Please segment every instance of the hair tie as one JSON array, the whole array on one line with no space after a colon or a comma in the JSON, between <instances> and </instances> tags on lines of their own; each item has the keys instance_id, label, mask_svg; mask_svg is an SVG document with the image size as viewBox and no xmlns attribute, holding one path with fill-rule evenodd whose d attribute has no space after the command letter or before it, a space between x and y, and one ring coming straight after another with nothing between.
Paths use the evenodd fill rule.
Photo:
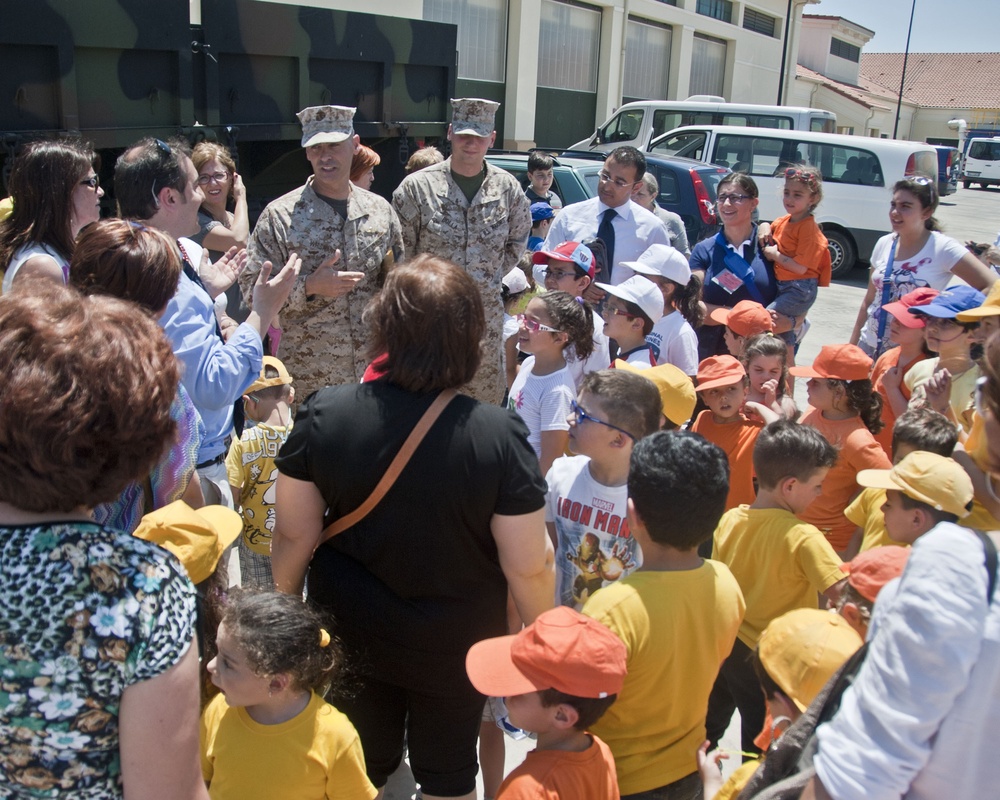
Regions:
<instances>
[{"instance_id":1,"label":"hair tie","mask_svg":"<svg viewBox=\"0 0 1000 800\"><path fill-rule=\"evenodd\" d=\"M325 628L320 628L320 635L319 642L321 648L325 648L330 645L331 637L329 633Z\"/></svg>"},{"instance_id":2,"label":"hair tie","mask_svg":"<svg viewBox=\"0 0 1000 800\"><path fill-rule=\"evenodd\" d=\"M584 299L580 296L577 296L574 298L579 305L583 306L585 303Z\"/></svg>"}]
</instances>

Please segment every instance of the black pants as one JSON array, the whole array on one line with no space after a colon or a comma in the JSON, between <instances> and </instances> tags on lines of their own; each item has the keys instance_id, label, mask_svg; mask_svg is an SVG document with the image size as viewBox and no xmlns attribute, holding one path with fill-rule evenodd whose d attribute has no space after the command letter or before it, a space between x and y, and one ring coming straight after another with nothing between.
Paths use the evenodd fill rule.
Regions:
<instances>
[{"instance_id":1,"label":"black pants","mask_svg":"<svg viewBox=\"0 0 1000 800\"><path fill-rule=\"evenodd\" d=\"M753 742L763 725L766 717L766 707L763 691L753 669L752 663L753 651L737 638L732 652L723 663L709 699L706 724L707 738L711 743L711 749L715 748L731 722L734 710L739 709L741 717L741 746L743 751L759 753L760 751Z\"/></svg>"}]
</instances>

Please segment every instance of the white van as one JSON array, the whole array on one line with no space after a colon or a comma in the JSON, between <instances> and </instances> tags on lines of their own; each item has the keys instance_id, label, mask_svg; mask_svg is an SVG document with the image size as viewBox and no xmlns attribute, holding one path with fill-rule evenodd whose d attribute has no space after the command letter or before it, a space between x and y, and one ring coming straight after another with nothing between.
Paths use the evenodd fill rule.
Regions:
<instances>
[{"instance_id":1,"label":"white van","mask_svg":"<svg viewBox=\"0 0 1000 800\"><path fill-rule=\"evenodd\" d=\"M1000 137L992 138L973 138L969 140L963 167L963 187L967 189L974 183L985 189L991 185L1000 185Z\"/></svg>"},{"instance_id":2,"label":"white van","mask_svg":"<svg viewBox=\"0 0 1000 800\"><path fill-rule=\"evenodd\" d=\"M592 136L573 145L571 150L592 150L609 152L619 146L628 145L644 150L655 137L681 126L696 125L724 125L824 132L834 132L837 116L831 112L812 108L728 103L722 97L698 95L683 101L637 101L622 105L609 120L602 124Z\"/></svg>"},{"instance_id":3,"label":"white van","mask_svg":"<svg viewBox=\"0 0 1000 800\"><path fill-rule=\"evenodd\" d=\"M888 216L891 187L905 176L922 175L937 181L937 153L932 145L866 137L798 131L781 131L723 126L690 126L671 131L657 138L648 149L653 154L677 155L707 162L750 174L759 186L759 219L769 221L785 214L782 203L783 172L789 165L810 164L819 167L823 177L823 199L814 214L829 241L834 276L847 274L858 259L867 261L877 240L891 230Z\"/></svg>"}]
</instances>

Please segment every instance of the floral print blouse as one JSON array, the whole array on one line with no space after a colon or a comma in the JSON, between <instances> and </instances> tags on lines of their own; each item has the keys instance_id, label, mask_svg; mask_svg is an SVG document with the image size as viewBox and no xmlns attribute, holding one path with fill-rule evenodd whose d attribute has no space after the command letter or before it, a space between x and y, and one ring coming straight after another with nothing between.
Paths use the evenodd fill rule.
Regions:
<instances>
[{"instance_id":1,"label":"floral print blouse","mask_svg":"<svg viewBox=\"0 0 1000 800\"><path fill-rule=\"evenodd\" d=\"M85 800L122 797L118 734L118 714L122 693L129 686L160 675L180 660L191 643L195 622L195 592L181 564L167 550L90 522L0 527L0 743L0 798L70 798Z\"/></svg>"}]
</instances>

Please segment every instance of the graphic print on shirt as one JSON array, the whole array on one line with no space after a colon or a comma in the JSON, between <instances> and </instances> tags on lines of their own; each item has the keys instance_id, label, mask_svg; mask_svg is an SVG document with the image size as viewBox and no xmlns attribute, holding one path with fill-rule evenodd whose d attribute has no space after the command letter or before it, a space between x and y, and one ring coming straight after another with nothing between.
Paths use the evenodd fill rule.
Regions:
<instances>
[{"instance_id":1,"label":"graphic print on shirt","mask_svg":"<svg viewBox=\"0 0 1000 800\"><path fill-rule=\"evenodd\" d=\"M612 500L607 496L591 496L584 501L561 495L556 499L554 524L557 532L557 599L559 603L579 610L591 595L599 589L628 575L641 565L642 557L638 544L631 535L625 513L627 489L623 487L608 489L608 493L621 496Z\"/></svg>"}]
</instances>

